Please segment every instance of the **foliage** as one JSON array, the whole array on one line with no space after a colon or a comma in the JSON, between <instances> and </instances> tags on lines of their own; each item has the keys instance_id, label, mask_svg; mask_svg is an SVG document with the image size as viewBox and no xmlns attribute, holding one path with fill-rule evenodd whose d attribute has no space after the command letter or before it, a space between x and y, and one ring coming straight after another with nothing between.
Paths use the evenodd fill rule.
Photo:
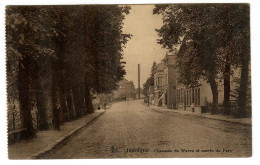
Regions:
<instances>
[{"instance_id":1,"label":"foliage","mask_svg":"<svg viewBox=\"0 0 260 165\"><path fill-rule=\"evenodd\" d=\"M86 9L90 14L90 17L87 18L85 23L86 27L90 27L92 30L86 31L87 35L86 43L87 53L89 56L87 59L87 64L91 63L90 70L93 70L93 74L95 78L91 81L89 85L93 88L94 92L101 93L109 93L113 90L117 88L116 82L122 79L125 74L124 65L125 62L122 61L123 55L123 48L127 41L131 36L130 34L124 34L122 33L124 14L129 14L129 7L120 7L111 5L109 6L87 6Z\"/></svg>"},{"instance_id":2,"label":"foliage","mask_svg":"<svg viewBox=\"0 0 260 165\"><path fill-rule=\"evenodd\" d=\"M154 60L152 67L151 68L151 72L150 76L143 85L143 94L147 97L148 97L148 93L149 89L150 86L154 86L154 71L156 67L156 63Z\"/></svg>"},{"instance_id":3,"label":"foliage","mask_svg":"<svg viewBox=\"0 0 260 165\"><path fill-rule=\"evenodd\" d=\"M32 100L36 100L37 108L43 125L42 129L46 129L46 107L48 103L43 101L47 98L52 97L52 106L54 117L54 123L57 130L60 123L93 111L91 92L104 93L108 93L115 89L117 83L125 74L122 49L131 35L122 33L122 28L124 16L129 13L130 7L113 5L105 6L101 5L95 6L8 6L6 9L6 33L7 55L7 82L8 86L7 90L9 99L18 99L21 106L22 117L25 122L24 127L31 127L32 124L31 117Z\"/></svg>"},{"instance_id":4,"label":"foliage","mask_svg":"<svg viewBox=\"0 0 260 165\"><path fill-rule=\"evenodd\" d=\"M218 80L222 81L224 77L225 92L228 97L224 97L229 99L230 87L230 77L233 73L230 69L231 65L236 67L242 64L243 58L250 56L249 51L249 8L247 4L179 4L177 5L157 5L154 9L154 14L162 14L164 24L161 28L157 30L160 38L157 42L160 44L171 52L175 51L177 46L181 45L180 49L176 57L176 64L179 69L180 77L180 81L186 85L192 87L197 86L200 78L207 80L211 87L213 95L213 104L217 104L217 97L218 93L216 88ZM247 59L243 61L249 61Z\"/></svg>"},{"instance_id":5,"label":"foliage","mask_svg":"<svg viewBox=\"0 0 260 165\"><path fill-rule=\"evenodd\" d=\"M234 84L234 88L231 91L231 96L234 101L235 101L235 105L238 106L239 104L239 96L240 88L241 78L239 77L234 77L233 80L232 84ZM248 80L248 84L246 96L246 103L247 101L246 108L246 117L250 117L251 115L251 108L252 104L251 106L252 101L251 96L252 92L251 81L251 74L249 74ZM238 112L235 111L231 112L231 113L235 115ZM250 68L249 67L249 72L251 72Z\"/></svg>"},{"instance_id":6,"label":"foliage","mask_svg":"<svg viewBox=\"0 0 260 165\"><path fill-rule=\"evenodd\" d=\"M143 94L148 97L148 93L149 89L150 86L154 86L154 77L151 75L146 81L143 85Z\"/></svg>"}]
</instances>

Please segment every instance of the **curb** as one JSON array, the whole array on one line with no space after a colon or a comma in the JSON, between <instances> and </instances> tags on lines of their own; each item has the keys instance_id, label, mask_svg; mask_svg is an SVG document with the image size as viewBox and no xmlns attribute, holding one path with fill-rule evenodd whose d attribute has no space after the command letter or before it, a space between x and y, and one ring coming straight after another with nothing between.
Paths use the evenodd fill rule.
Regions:
<instances>
[{"instance_id":1,"label":"curb","mask_svg":"<svg viewBox=\"0 0 260 165\"><path fill-rule=\"evenodd\" d=\"M68 133L65 137L61 137L60 139L56 140L50 145L41 151L39 152L34 154L28 158L26 159L38 159L42 156L48 153L64 142L66 140L74 134L81 130L82 128L91 123L105 113L107 111L105 111L101 113L89 121L85 123L73 130Z\"/></svg>"},{"instance_id":2,"label":"curb","mask_svg":"<svg viewBox=\"0 0 260 165\"><path fill-rule=\"evenodd\" d=\"M173 110L173 111L170 112L186 115L195 116L209 119L223 121L233 123L240 124L248 126L252 126L252 124L250 123L244 123L237 121L233 121L225 119L216 118L205 116L204 116L200 114L196 115L198 114L189 114L178 112ZM163 109L157 108L147 107L154 111L163 111Z\"/></svg>"}]
</instances>

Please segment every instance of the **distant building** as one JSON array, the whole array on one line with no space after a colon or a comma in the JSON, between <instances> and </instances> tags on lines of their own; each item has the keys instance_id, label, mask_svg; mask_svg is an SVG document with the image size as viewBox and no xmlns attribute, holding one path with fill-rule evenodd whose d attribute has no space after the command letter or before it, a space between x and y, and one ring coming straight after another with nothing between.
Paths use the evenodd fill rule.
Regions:
<instances>
[{"instance_id":1,"label":"distant building","mask_svg":"<svg viewBox=\"0 0 260 165\"><path fill-rule=\"evenodd\" d=\"M145 95L143 93L143 89L140 89L140 99L144 99L145 97ZM139 99L139 91L137 87L135 94L136 92L136 99Z\"/></svg>"},{"instance_id":2,"label":"distant building","mask_svg":"<svg viewBox=\"0 0 260 165\"><path fill-rule=\"evenodd\" d=\"M112 93L110 94L91 94L93 95L92 98L92 103L93 107L95 110L99 108L97 107L102 108L103 108L104 104L108 104L112 102L113 100L113 95Z\"/></svg>"},{"instance_id":3,"label":"distant building","mask_svg":"<svg viewBox=\"0 0 260 165\"><path fill-rule=\"evenodd\" d=\"M118 85L118 89L114 91L113 92L113 100L134 100L136 97L136 92L135 87L132 81L129 81L124 78L124 79L119 82Z\"/></svg>"}]
</instances>

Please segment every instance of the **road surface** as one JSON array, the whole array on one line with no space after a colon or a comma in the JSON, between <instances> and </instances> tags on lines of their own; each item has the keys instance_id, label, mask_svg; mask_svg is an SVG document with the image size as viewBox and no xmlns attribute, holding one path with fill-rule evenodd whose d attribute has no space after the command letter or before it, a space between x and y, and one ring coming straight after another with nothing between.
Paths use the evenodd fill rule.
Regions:
<instances>
[{"instance_id":1,"label":"road surface","mask_svg":"<svg viewBox=\"0 0 260 165\"><path fill-rule=\"evenodd\" d=\"M59 158L63 159L70 158L152 158L181 157L246 157L251 156L251 149L252 143L251 138L251 128L250 126L215 120L194 116L181 114L172 112L156 111L152 110L143 104L143 100L120 102L116 103L94 122L84 128L78 133L69 138L64 144L41 158Z\"/></svg>"}]
</instances>

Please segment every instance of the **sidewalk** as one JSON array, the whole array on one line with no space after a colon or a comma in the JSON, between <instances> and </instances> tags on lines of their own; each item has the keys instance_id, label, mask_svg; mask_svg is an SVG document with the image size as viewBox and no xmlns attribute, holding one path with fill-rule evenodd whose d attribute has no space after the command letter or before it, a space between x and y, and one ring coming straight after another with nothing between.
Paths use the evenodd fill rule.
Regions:
<instances>
[{"instance_id":1,"label":"sidewalk","mask_svg":"<svg viewBox=\"0 0 260 165\"><path fill-rule=\"evenodd\" d=\"M17 142L13 144L8 146L8 151L9 159L33 159L52 150L55 146L59 145L63 141L75 133L86 125L93 121L100 116L106 111L104 110L95 110L94 113L90 114L78 119L71 122L66 122L60 127L61 131L49 130L36 132L36 136L38 136L30 141L22 140L21 142Z\"/></svg>"},{"instance_id":2,"label":"sidewalk","mask_svg":"<svg viewBox=\"0 0 260 165\"><path fill-rule=\"evenodd\" d=\"M159 107L151 105L148 107L152 110L159 111L165 111L170 112L177 113L185 115L190 115L202 117L215 120L225 121L235 123L243 124L248 125L252 125L252 123L251 118L239 118L241 119L234 118L230 116L216 115L212 115L209 113L203 113L197 112L185 111L180 109L176 110L164 108L163 107Z\"/></svg>"}]
</instances>

